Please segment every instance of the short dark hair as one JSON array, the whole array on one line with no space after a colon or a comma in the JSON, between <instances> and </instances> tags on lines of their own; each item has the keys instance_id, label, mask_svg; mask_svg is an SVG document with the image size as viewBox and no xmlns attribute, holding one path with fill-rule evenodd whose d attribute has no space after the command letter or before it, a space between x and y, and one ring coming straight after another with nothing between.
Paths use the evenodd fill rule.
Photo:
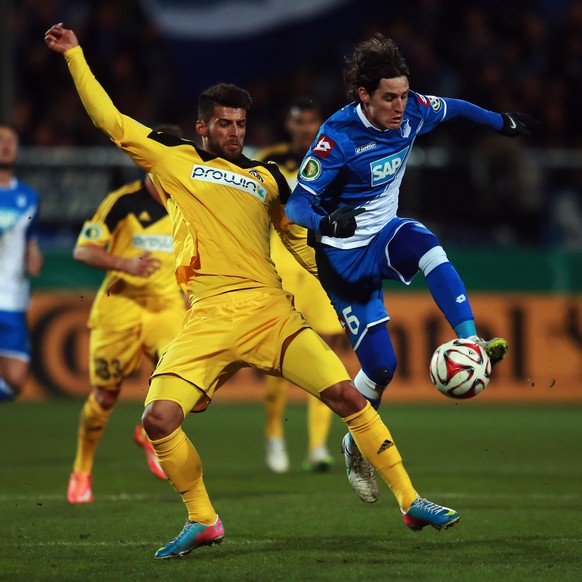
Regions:
<instances>
[{"instance_id":1,"label":"short dark hair","mask_svg":"<svg viewBox=\"0 0 582 582\"><path fill-rule=\"evenodd\" d=\"M378 87L381 79L385 78L389 79L402 76L409 77L410 73L406 63L394 41L386 38L381 33L377 33L369 39L358 44L355 48L352 56L345 59L344 79L347 85L349 99L359 100L357 91L359 87L364 87L368 93L373 93Z\"/></svg>"},{"instance_id":2,"label":"short dark hair","mask_svg":"<svg viewBox=\"0 0 582 582\"><path fill-rule=\"evenodd\" d=\"M298 111L300 112L307 111L315 111L321 115L322 113L322 108L320 104L312 98L308 97L302 97L293 101L288 105L287 110L288 117Z\"/></svg>"},{"instance_id":3,"label":"short dark hair","mask_svg":"<svg viewBox=\"0 0 582 582\"><path fill-rule=\"evenodd\" d=\"M233 84L221 83L210 87L200 94L198 101L198 118L204 121L209 121L214 113L214 107L217 105L225 107L241 108L247 111L251 108L253 102L249 92Z\"/></svg>"}]
</instances>

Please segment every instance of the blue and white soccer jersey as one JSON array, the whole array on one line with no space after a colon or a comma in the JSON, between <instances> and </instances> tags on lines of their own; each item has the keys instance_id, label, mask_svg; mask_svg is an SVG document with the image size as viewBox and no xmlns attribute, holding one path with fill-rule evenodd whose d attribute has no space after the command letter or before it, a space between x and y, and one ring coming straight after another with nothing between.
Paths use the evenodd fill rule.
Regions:
<instances>
[{"instance_id":1,"label":"blue and white soccer jersey","mask_svg":"<svg viewBox=\"0 0 582 582\"><path fill-rule=\"evenodd\" d=\"M437 97L426 97L410 91L402 125L398 130L380 130L369 123L359 105L352 103L337 112L325 122L303 162L298 177L298 184L316 197L313 206L319 207L324 215L341 206L352 205L365 208L365 212L357 217L357 228L354 236L347 239L322 236L316 249L320 281L326 289L350 340L356 350L367 328L389 319L383 303L382 280L393 279L408 285L418 270L418 264L406 265L406 257L390 255L390 243L398 234L400 246L415 245L416 236L405 241L412 229L401 229L406 223L414 224L416 232L425 231L427 235L432 234L418 221L398 218L399 189L416 135L429 132L445 118L447 102Z\"/></svg>"},{"instance_id":2,"label":"blue and white soccer jersey","mask_svg":"<svg viewBox=\"0 0 582 582\"><path fill-rule=\"evenodd\" d=\"M35 234L39 205L39 197L37 193L14 178L8 187L0 187L0 271L2 278L0 289L0 355L28 360L30 356L28 330L26 320L26 313L30 300L30 285L26 268L26 255L28 242Z\"/></svg>"},{"instance_id":3,"label":"blue and white soccer jersey","mask_svg":"<svg viewBox=\"0 0 582 582\"><path fill-rule=\"evenodd\" d=\"M332 247L349 248L364 246L392 219L397 216L400 186L415 138L434 129L444 119L446 112L446 101L437 97L425 97L411 91L404 114L402 126L397 130L381 130L373 126L366 118L359 104L353 103L339 110L325 122L301 165L298 177L298 184L317 198L313 206L319 206L325 214L343 205L352 205L365 208L366 212L358 216L356 233L348 239L321 236L321 242Z\"/></svg>"}]
</instances>

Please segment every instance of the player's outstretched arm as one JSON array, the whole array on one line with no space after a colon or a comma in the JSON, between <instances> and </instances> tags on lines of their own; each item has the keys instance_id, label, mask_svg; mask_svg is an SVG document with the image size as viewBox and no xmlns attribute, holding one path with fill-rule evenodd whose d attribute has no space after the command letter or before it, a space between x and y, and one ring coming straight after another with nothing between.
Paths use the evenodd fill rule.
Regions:
<instances>
[{"instance_id":1,"label":"player's outstretched arm","mask_svg":"<svg viewBox=\"0 0 582 582\"><path fill-rule=\"evenodd\" d=\"M95 126L107 135L114 143L128 154L136 164L147 172L151 171L156 161L166 148L161 143L146 138L152 130L120 112L113 103L108 94L96 79L86 61L81 47L74 32L65 28L59 23L51 27L45 34L45 42L49 49L64 56L76 88L83 105Z\"/></svg>"},{"instance_id":2,"label":"player's outstretched arm","mask_svg":"<svg viewBox=\"0 0 582 582\"><path fill-rule=\"evenodd\" d=\"M53 51L61 54L79 45L78 39L73 31L63 27L63 23L59 23L52 26L45 34L44 40L47 46Z\"/></svg>"}]
</instances>

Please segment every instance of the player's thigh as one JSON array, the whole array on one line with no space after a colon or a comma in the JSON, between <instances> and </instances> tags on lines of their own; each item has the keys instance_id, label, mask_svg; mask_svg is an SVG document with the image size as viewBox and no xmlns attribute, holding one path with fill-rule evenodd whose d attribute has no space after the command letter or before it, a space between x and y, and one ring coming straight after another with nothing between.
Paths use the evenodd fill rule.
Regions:
<instances>
[{"instance_id":1,"label":"player's thigh","mask_svg":"<svg viewBox=\"0 0 582 582\"><path fill-rule=\"evenodd\" d=\"M288 344L283 355L282 374L286 379L318 398L322 391L342 381L351 380L345 367L339 358L323 340L312 329L308 328L296 334Z\"/></svg>"},{"instance_id":2,"label":"player's thigh","mask_svg":"<svg viewBox=\"0 0 582 582\"><path fill-rule=\"evenodd\" d=\"M170 343L179 333L184 323L185 309L182 303L171 309L167 309L151 314L144 322L142 333L142 339L146 353L155 363Z\"/></svg>"},{"instance_id":3,"label":"player's thigh","mask_svg":"<svg viewBox=\"0 0 582 582\"><path fill-rule=\"evenodd\" d=\"M306 318L311 327L319 334L332 335L344 333L339 321L338 316L327 294L318 279L305 270L297 276L297 282L295 287L287 290L292 292L294 296L295 306Z\"/></svg>"},{"instance_id":4,"label":"player's thigh","mask_svg":"<svg viewBox=\"0 0 582 582\"><path fill-rule=\"evenodd\" d=\"M293 306L292 295L281 289L268 288L249 292L233 294L233 336L237 359L252 367L271 375L281 375L281 360L283 347L287 339L293 336L298 332L308 327L306 319Z\"/></svg>"},{"instance_id":5,"label":"player's thigh","mask_svg":"<svg viewBox=\"0 0 582 582\"><path fill-rule=\"evenodd\" d=\"M410 283L419 270L419 260L435 247L441 247L437 237L421 223L410 219L394 219L398 227L381 233L379 239L381 243L378 254L382 257L382 278L397 280L406 284Z\"/></svg>"},{"instance_id":6,"label":"player's thigh","mask_svg":"<svg viewBox=\"0 0 582 582\"><path fill-rule=\"evenodd\" d=\"M189 392L191 388L203 392L211 400L216 390L244 365L234 354L235 340L233 333L233 310L231 304L230 294L225 294L219 298L212 298L197 302L187 313L180 330L164 351L152 375L152 385L156 377L165 375L176 376L187 382L183 385L184 392ZM186 402L191 396L180 396L181 402ZM163 399L163 395L158 395L157 399Z\"/></svg>"},{"instance_id":7,"label":"player's thigh","mask_svg":"<svg viewBox=\"0 0 582 582\"><path fill-rule=\"evenodd\" d=\"M89 370L91 385L106 388L114 388L126 377L135 371L139 366L143 350L141 339L141 325L127 329L116 330L97 328L91 330L89 340Z\"/></svg>"}]
</instances>

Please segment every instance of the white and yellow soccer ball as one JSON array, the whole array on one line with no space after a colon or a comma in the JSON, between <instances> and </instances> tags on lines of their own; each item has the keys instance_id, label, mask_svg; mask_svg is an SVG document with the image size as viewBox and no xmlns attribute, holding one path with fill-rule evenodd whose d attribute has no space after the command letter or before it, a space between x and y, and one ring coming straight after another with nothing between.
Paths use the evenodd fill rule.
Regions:
<instances>
[{"instance_id":1,"label":"white and yellow soccer ball","mask_svg":"<svg viewBox=\"0 0 582 582\"><path fill-rule=\"evenodd\" d=\"M489 383L491 371L491 362L484 349L471 340L465 339L454 339L443 344L436 349L431 359L429 371L431 380L439 391L450 398L459 399L466 399L474 397L483 391Z\"/></svg>"}]
</instances>

